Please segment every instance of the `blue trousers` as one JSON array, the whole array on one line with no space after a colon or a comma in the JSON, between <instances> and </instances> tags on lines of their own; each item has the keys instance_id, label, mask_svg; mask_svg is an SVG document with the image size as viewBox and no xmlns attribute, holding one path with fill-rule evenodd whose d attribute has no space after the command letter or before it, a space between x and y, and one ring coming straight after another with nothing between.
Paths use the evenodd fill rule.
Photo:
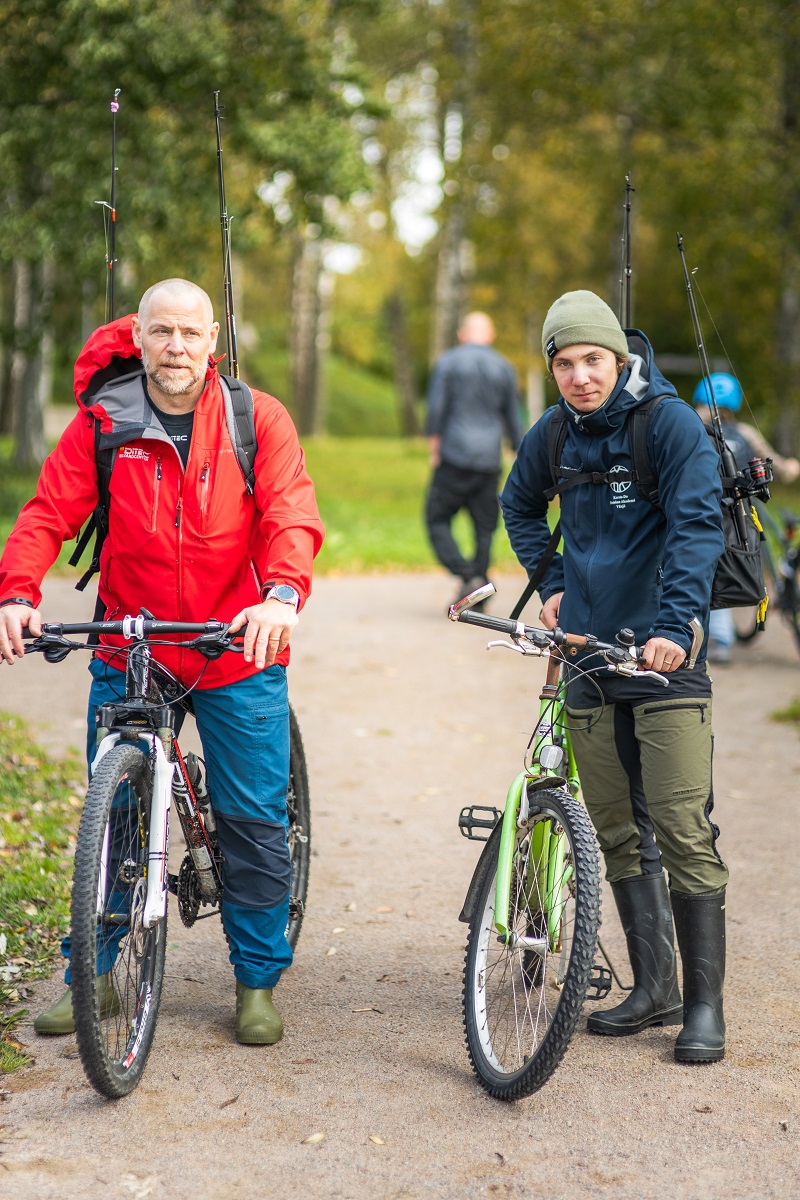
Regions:
<instances>
[{"instance_id":1,"label":"blue trousers","mask_svg":"<svg viewBox=\"0 0 800 1200\"><path fill-rule=\"evenodd\" d=\"M291 867L287 839L288 820L286 802L289 774L289 710L285 667L276 665L236 683L219 688L193 691L192 700L201 741L223 862L223 923L230 942L230 957L236 979L251 988L272 988L293 959L286 936L291 882ZM90 765L95 753L95 711L100 705L124 698L125 674L94 658L89 667L92 677L88 711L87 759ZM111 969L119 946L111 939L98 956L98 974ZM62 952L69 957L69 938L62 943ZM178 727L182 714L175 713Z\"/></svg>"}]
</instances>

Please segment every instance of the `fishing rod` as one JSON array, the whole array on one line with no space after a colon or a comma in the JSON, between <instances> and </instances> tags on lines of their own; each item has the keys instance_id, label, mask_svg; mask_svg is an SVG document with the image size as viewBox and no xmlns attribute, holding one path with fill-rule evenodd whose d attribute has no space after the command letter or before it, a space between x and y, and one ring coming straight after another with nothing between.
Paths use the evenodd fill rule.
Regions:
<instances>
[{"instance_id":1,"label":"fishing rod","mask_svg":"<svg viewBox=\"0 0 800 1200\"><path fill-rule=\"evenodd\" d=\"M216 132L220 216L223 262L223 290L228 363L231 375L235 378L239 378L238 358L236 340L236 329L231 271L231 256L230 223L226 207L222 145L220 123L221 118L220 91L214 91L214 111Z\"/></svg>"},{"instance_id":2,"label":"fishing rod","mask_svg":"<svg viewBox=\"0 0 800 1200\"><path fill-rule=\"evenodd\" d=\"M621 272L619 282L619 294L618 319L623 329L632 328L632 298L631 293L632 283L631 226L631 195L636 189L631 186L631 175L627 172L626 177L625 200L623 205L624 213L622 239Z\"/></svg>"},{"instance_id":3,"label":"fishing rod","mask_svg":"<svg viewBox=\"0 0 800 1200\"><path fill-rule=\"evenodd\" d=\"M769 484L772 480L772 459L752 459L742 471L738 469L733 455L725 440L721 417L714 393L711 371L689 271L687 266L682 235L677 233L677 242L682 264L692 324L704 383L712 418L713 435L720 455L723 490L730 499L738 536L743 547L747 548L748 544L744 497L757 496L765 501L769 499Z\"/></svg>"},{"instance_id":4,"label":"fishing rod","mask_svg":"<svg viewBox=\"0 0 800 1200\"><path fill-rule=\"evenodd\" d=\"M115 305L116 228L116 192L117 176L116 153L116 116L120 106L118 100L121 90L117 88L110 103L112 122L111 153L111 181L109 202L103 201L94 201L109 213L109 222L107 236L106 264L107 266L105 323L114 321Z\"/></svg>"}]
</instances>

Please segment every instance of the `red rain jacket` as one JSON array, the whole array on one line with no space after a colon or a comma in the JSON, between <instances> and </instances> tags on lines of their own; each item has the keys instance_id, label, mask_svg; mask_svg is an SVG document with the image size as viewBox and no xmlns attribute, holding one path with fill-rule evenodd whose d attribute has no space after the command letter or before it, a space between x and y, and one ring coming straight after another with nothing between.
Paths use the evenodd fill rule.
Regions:
<instances>
[{"instance_id":1,"label":"red rain jacket","mask_svg":"<svg viewBox=\"0 0 800 1200\"><path fill-rule=\"evenodd\" d=\"M158 619L180 621L231 620L241 609L259 602L262 582L287 582L299 592L302 605L310 593L312 563L325 535L293 423L284 407L270 395L253 390L257 450L254 495L249 495L228 433L218 372L210 361L204 390L196 406L191 444L185 472L178 452L147 404L145 393L129 387L125 410L105 387L106 380L141 368L128 316L96 330L82 351L75 365L75 395L80 409L43 465L35 496L22 509L0 560L0 600L19 596L39 606L41 582L65 541L75 537L96 506L98 497L93 415L101 417L101 431L120 444L112 474L108 535L102 549L98 592L110 620L148 608ZM159 646L155 656L186 685L193 684L205 666L200 688L218 687L254 674L255 667L231 652L210 663L196 652ZM122 640L103 638L102 645L120 645ZM276 660L288 663L289 647Z\"/></svg>"}]
</instances>

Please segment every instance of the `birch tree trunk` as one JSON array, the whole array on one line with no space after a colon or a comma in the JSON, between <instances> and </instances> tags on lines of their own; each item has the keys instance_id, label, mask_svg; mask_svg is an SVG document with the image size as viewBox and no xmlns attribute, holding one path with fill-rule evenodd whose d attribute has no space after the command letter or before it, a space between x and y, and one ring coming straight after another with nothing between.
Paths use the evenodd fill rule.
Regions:
<instances>
[{"instance_id":1,"label":"birch tree trunk","mask_svg":"<svg viewBox=\"0 0 800 1200\"><path fill-rule=\"evenodd\" d=\"M386 313L393 353L393 374L398 403L398 424L402 437L415 437L422 433L416 405L417 398L414 380L404 301L400 291L396 289L389 296L386 303Z\"/></svg>"},{"instance_id":2,"label":"birch tree trunk","mask_svg":"<svg viewBox=\"0 0 800 1200\"><path fill-rule=\"evenodd\" d=\"M321 312L320 281L321 271L321 246L319 240L300 237L298 242L293 272L293 280L290 343L290 366L291 390L295 419L299 435L306 436L319 432L319 397L320 375L319 332Z\"/></svg>"},{"instance_id":3,"label":"birch tree trunk","mask_svg":"<svg viewBox=\"0 0 800 1200\"><path fill-rule=\"evenodd\" d=\"M463 267L465 258L464 241L465 216L462 204L458 203L452 209L443 229L442 242L437 262L433 332L431 348L431 363L435 362L442 352L456 344L458 327L463 313L466 290L466 282Z\"/></svg>"},{"instance_id":4,"label":"birch tree trunk","mask_svg":"<svg viewBox=\"0 0 800 1200\"><path fill-rule=\"evenodd\" d=\"M49 290L52 285L52 269L41 264L18 259L16 274L15 349L12 371L14 406L13 426L15 438L14 464L20 470L40 469L46 455L44 432L44 400L43 379L46 384L44 328L46 311L49 307Z\"/></svg>"}]
</instances>

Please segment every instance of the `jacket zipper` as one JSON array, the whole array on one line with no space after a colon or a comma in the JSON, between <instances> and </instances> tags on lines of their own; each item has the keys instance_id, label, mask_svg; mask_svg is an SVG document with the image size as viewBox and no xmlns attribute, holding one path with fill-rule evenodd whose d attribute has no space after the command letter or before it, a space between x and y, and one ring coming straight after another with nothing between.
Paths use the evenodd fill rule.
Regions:
<instances>
[{"instance_id":1,"label":"jacket zipper","mask_svg":"<svg viewBox=\"0 0 800 1200\"><path fill-rule=\"evenodd\" d=\"M706 716L707 703L696 703L688 702L686 703L681 703L649 707L641 709L644 715L681 710L698 709L701 714L701 720L704 724Z\"/></svg>"},{"instance_id":2,"label":"jacket zipper","mask_svg":"<svg viewBox=\"0 0 800 1200\"><path fill-rule=\"evenodd\" d=\"M162 460L159 455L156 460L156 467L151 518L150 532L155 534L157 527L157 520L160 486L160 482L162 478Z\"/></svg>"},{"instance_id":3,"label":"jacket zipper","mask_svg":"<svg viewBox=\"0 0 800 1200\"><path fill-rule=\"evenodd\" d=\"M206 534L208 512L208 502L210 487L209 482L210 462L205 460L200 477L201 488L200 497L201 533Z\"/></svg>"}]
</instances>

